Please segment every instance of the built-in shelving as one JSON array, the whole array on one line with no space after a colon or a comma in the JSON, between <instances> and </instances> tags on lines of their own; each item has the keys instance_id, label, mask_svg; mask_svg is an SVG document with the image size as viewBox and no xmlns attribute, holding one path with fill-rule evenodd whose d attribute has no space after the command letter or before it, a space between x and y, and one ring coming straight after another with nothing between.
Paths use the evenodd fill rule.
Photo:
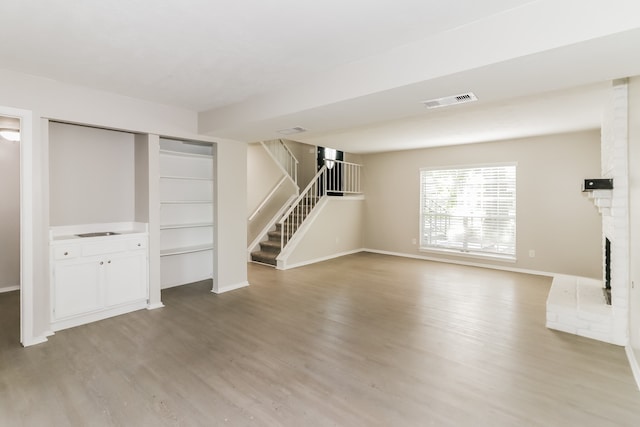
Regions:
<instances>
[{"instance_id":1,"label":"built-in shelving","mask_svg":"<svg viewBox=\"0 0 640 427\"><path fill-rule=\"evenodd\" d=\"M186 223L184 224L169 224L160 226L160 230L167 229L191 228L209 227L213 227L214 223Z\"/></svg>"},{"instance_id":2,"label":"built-in shelving","mask_svg":"<svg viewBox=\"0 0 640 427\"><path fill-rule=\"evenodd\" d=\"M195 153L175 150L161 149L160 150L160 154L164 154L174 156L183 157L204 158L209 159L213 159L213 154Z\"/></svg>"},{"instance_id":3,"label":"built-in shelving","mask_svg":"<svg viewBox=\"0 0 640 427\"><path fill-rule=\"evenodd\" d=\"M160 256L167 256L192 253L210 250L213 250L213 244L208 245L199 245L184 247L176 248L161 250L160 252Z\"/></svg>"},{"instance_id":4,"label":"built-in shelving","mask_svg":"<svg viewBox=\"0 0 640 427\"><path fill-rule=\"evenodd\" d=\"M160 176L161 179L171 179L182 180L203 181L212 181L212 179L210 178L197 177L183 176Z\"/></svg>"},{"instance_id":5,"label":"built-in shelving","mask_svg":"<svg viewBox=\"0 0 640 427\"><path fill-rule=\"evenodd\" d=\"M166 201L161 201L161 204L181 204L185 205L194 204L212 204L214 203L210 200L164 200Z\"/></svg>"},{"instance_id":6,"label":"built-in shelving","mask_svg":"<svg viewBox=\"0 0 640 427\"><path fill-rule=\"evenodd\" d=\"M160 162L160 229L161 287L166 288L212 277L213 272L214 230L214 183L213 176L214 158L212 146L194 145L187 142L161 139Z\"/></svg>"}]
</instances>

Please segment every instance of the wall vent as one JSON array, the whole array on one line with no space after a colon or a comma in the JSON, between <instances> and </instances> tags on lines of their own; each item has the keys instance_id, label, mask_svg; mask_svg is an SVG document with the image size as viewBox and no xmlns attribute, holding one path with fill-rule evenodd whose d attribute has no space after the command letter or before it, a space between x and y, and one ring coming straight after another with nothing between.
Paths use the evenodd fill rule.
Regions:
<instances>
[{"instance_id":1,"label":"wall vent","mask_svg":"<svg viewBox=\"0 0 640 427\"><path fill-rule=\"evenodd\" d=\"M453 96L449 96L430 100L422 101L423 104L429 109L438 108L453 105L476 101L479 99L471 92Z\"/></svg>"},{"instance_id":2,"label":"wall vent","mask_svg":"<svg viewBox=\"0 0 640 427\"><path fill-rule=\"evenodd\" d=\"M286 129L282 129L277 131L278 133L286 135L290 135L300 133L307 131L305 128L298 126L295 127Z\"/></svg>"}]
</instances>

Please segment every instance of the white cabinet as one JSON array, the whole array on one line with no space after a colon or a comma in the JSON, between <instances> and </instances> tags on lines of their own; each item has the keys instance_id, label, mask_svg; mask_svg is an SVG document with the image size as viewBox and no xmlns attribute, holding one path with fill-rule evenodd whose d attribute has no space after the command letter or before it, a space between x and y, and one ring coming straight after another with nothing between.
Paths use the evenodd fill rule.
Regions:
<instances>
[{"instance_id":1,"label":"white cabinet","mask_svg":"<svg viewBox=\"0 0 640 427\"><path fill-rule=\"evenodd\" d=\"M147 234L140 234L133 237L120 235L114 236L82 239L62 240L52 242L52 324L55 331L124 313L146 307L148 296L148 267Z\"/></svg>"},{"instance_id":2,"label":"white cabinet","mask_svg":"<svg viewBox=\"0 0 640 427\"><path fill-rule=\"evenodd\" d=\"M212 146L198 145L161 139L160 162L160 243L161 269L161 288L167 288L206 279L213 277L214 224L214 158Z\"/></svg>"},{"instance_id":3,"label":"white cabinet","mask_svg":"<svg viewBox=\"0 0 640 427\"><path fill-rule=\"evenodd\" d=\"M80 258L66 261L56 261L54 268L54 285L53 294L54 298L53 313L54 320L89 312L99 309L102 305L101 296L101 285L102 269L98 267L98 260L89 260Z\"/></svg>"},{"instance_id":4,"label":"white cabinet","mask_svg":"<svg viewBox=\"0 0 640 427\"><path fill-rule=\"evenodd\" d=\"M104 273L105 285L105 303L107 307L115 306L121 304L143 299L147 300L147 283L146 254L142 251L136 251L124 254L119 254L108 259Z\"/></svg>"}]
</instances>

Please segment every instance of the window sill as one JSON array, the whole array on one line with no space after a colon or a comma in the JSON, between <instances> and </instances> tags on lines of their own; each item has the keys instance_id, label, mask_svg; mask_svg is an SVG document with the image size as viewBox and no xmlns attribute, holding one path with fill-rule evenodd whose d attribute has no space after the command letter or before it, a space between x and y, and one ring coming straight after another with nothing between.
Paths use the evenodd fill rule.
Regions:
<instances>
[{"instance_id":1,"label":"window sill","mask_svg":"<svg viewBox=\"0 0 640 427\"><path fill-rule=\"evenodd\" d=\"M511 263L515 263L517 261L515 256L502 255L494 254L489 254L477 252L464 252L459 250L439 248L431 248L421 247L418 252L427 253L432 253L436 254L449 255L459 257L479 259L498 261Z\"/></svg>"}]
</instances>

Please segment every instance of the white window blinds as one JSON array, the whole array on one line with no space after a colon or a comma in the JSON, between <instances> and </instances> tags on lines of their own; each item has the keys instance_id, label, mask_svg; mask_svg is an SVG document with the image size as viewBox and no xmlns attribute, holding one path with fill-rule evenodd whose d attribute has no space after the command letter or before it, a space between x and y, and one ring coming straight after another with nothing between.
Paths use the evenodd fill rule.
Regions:
<instances>
[{"instance_id":1,"label":"white window blinds","mask_svg":"<svg viewBox=\"0 0 640 427\"><path fill-rule=\"evenodd\" d=\"M464 167L452 169L422 169L420 174L421 184L421 234L420 245L422 249L442 249L496 256L515 260L516 225L516 164L481 167Z\"/></svg>"}]
</instances>

